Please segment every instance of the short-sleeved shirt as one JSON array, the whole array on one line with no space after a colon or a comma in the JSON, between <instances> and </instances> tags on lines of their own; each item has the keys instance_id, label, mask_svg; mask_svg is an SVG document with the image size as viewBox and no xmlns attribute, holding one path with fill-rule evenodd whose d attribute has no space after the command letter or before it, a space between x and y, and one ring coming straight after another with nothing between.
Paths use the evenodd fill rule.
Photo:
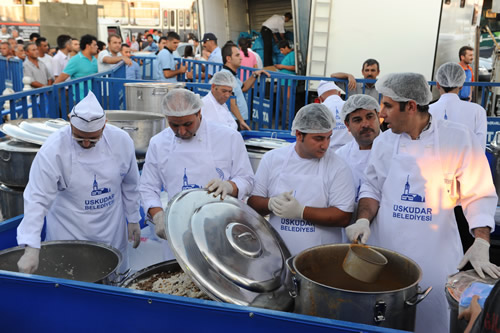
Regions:
<instances>
[{"instance_id":1,"label":"short-sleeved shirt","mask_svg":"<svg viewBox=\"0 0 500 333\"><path fill-rule=\"evenodd\" d=\"M32 78L33 80L38 82L44 85L47 85L49 79L53 79L52 75L48 69L42 61L38 60L38 67L32 62L27 58L23 63L23 67L24 75Z\"/></svg>"},{"instance_id":2,"label":"short-sleeved shirt","mask_svg":"<svg viewBox=\"0 0 500 333\"><path fill-rule=\"evenodd\" d=\"M130 66L126 66L126 78L129 79L138 79L136 80L142 79L142 75L141 70L139 65L136 61L132 61L132 65Z\"/></svg>"},{"instance_id":3,"label":"short-sleeved shirt","mask_svg":"<svg viewBox=\"0 0 500 333\"><path fill-rule=\"evenodd\" d=\"M103 62L104 57L114 57L109 50L105 49L98 54L98 72L103 72L111 70L116 64L112 64L106 63ZM119 52L118 51L117 56L121 56L121 53Z\"/></svg>"},{"instance_id":4,"label":"short-sleeved shirt","mask_svg":"<svg viewBox=\"0 0 500 333\"><path fill-rule=\"evenodd\" d=\"M52 63L53 57L47 54L45 54L44 57L38 57L39 61L43 62L44 64L47 68L51 74L52 77L53 70Z\"/></svg>"},{"instance_id":5,"label":"short-sleeved shirt","mask_svg":"<svg viewBox=\"0 0 500 333\"><path fill-rule=\"evenodd\" d=\"M71 79L75 79L89 75L96 74L98 71L97 59L93 56L91 61L86 57L80 52L72 57L71 57L63 71L63 73L70 75ZM84 85L80 83L80 98L84 98ZM88 88L91 89L91 82L89 82Z\"/></svg>"},{"instance_id":6,"label":"short-sleeved shirt","mask_svg":"<svg viewBox=\"0 0 500 333\"><path fill-rule=\"evenodd\" d=\"M474 79L472 69L468 64L467 67L464 67L460 64L464 70L465 72L466 77L465 82L474 82ZM459 97L462 99L468 99L470 95L471 90L471 86L463 86L463 87L459 92Z\"/></svg>"},{"instance_id":7,"label":"short-sleeved shirt","mask_svg":"<svg viewBox=\"0 0 500 333\"><path fill-rule=\"evenodd\" d=\"M281 63L282 65L289 66L295 66L295 51L291 51L284 57ZM281 69L279 70L281 73L295 75L296 73L287 69ZM291 81L281 80L281 84L284 85L291 85Z\"/></svg>"},{"instance_id":8,"label":"short-sleeved shirt","mask_svg":"<svg viewBox=\"0 0 500 333\"><path fill-rule=\"evenodd\" d=\"M158 79L163 82L167 82L176 83L178 77L174 76L170 78L166 78L163 71L166 70L176 70L176 64L174 58L173 52L168 49L169 48L165 48L158 53L157 58L156 68Z\"/></svg>"},{"instance_id":9,"label":"short-sleeved shirt","mask_svg":"<svg viewBox=\"0 0 500 333\"><path fill-rule=\"evenodd\" d=\"M212 51L207 61L210 62L218 63L222 64L223 62L221 51L220 47L218 47ZM208 65L208 68L207 73L212 76L216 71L215 72L215 67L212 65Z\"/></svg>"},{"instance_id":10,"label":"short-sleeved shirt","mask_svg":"<svg viewBox=\"0 0 500 333\"><path fill-rule=\"evenodd\" d=\"M245 96L242 90L243 83L241 81L231 69L225 66L224 65L221 71L227 71L231 73L235 76L235 84L233 87L233 93L236 99L236 101L239 111L241 115L244 120L248 120L248 112L249 114L248 105Z\"/></svg>"},{"instance_id":11,"label":"short-sleeved shirt","mask_svg":"<svg viewBox=\"0 0 500 333\"><path fill-rule=\"evenodd\" d=\"M262 26L266 27L272 31L274 33L285 33L284 24L285 26L285 17L281 15L273 15L262 24Z\"/></svg>"},{"instance_id":12,"label":"short-sleeved shirt","mask_svg":"<svg viewBox=\"0 0 500 333\"><path fill-rule=\"evenodd\" d=\"M69 55L65 55L60 49L52 59L52 66L53 72L51 73L55 76L59 76L62 73L70 58Z\"/></svg>"}]
</instances>

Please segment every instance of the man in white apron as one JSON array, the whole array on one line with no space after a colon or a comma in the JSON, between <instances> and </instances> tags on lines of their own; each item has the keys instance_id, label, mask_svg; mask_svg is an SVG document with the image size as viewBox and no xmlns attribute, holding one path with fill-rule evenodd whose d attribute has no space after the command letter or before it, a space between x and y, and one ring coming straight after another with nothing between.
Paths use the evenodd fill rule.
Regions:
<instances>
[{"instance_id":1,"label":"man in white apron","mask_svg":"<svg viewBox=\"0 0 500 333\"><path fill-rule=\"evenodd\" d=\"M121 251L123 263L118 271L124 272L128 267L127 238L134 241L134 249L140 244L140 198L138 190L139 174L133 142L127 133L113 126L105 126L106 115L93 93L89 92L87 96L74 107L70 115L70 126L63 127L48 138L37 154L31 167L28 184L24 192L24 217L17 230L17 240L19 245L26 246L24 254L18 262L19 271L32 274L38 268L41 231L46 217L46 240L87 240L105 243Z\"/></svg>"},{"instance_id":2,"label":"man in white apron","mask_svg":"<svg viewBox=\"0 0 500 333\"><path fill-rule=\"evenodd\" d=\"M214 74L214 75L210 81L211 85L211 91L206 96L202 98L203 105L201 112L203 119L222 124L231 128L237 131L238 125L226 104L227 100L233 95L233 87L236 83L234 76L229 72L221 71Z\"/></svg>"},{"instance_id":3,"label":"man in white apron","mask_svg":"<svg viewBox=\"0 0 500 333\"><path fill-rule=\"evenodd\" d=\"M500 276L500 268L489 262L489 235L494 229L494 219L497 197L484 152L471 132L460 124L433 118L428 111L428 104L432 98L427 81L422 75L413 73L399 73L385 76L376 83L376 88L383 96L380 114L391 130L381 134L374 143L365 172L365 181L361 186L357 222L346 228L346 234L351 241L360 238L362 243L367 243L371 228L377 231L379 246L398 252L416 261L424 272L420 285L425 288L431 285L433 289L429 296L417 306L416 332L449 332L449 315L445 292L446 278L461 268L469 261L482 278L485 273L495 277ZM462 203L471 233L475 236L475 241L464 256L453 210L459 199Z\"/></svg>"},{"instance_id":4,"label":"man in white apron","mask_svg":"<svg viewBox=\"0 0 500 333\"><path fill-rule=\"evenodd\" d=\"M326 106L319 104L310 104L300 109L292 123L292 134L297 137L295 144L267 152L263 157L256 174L254 189L247 203L263 216L270 214L270 222L283 239L292 255L296 255L303 250L318 245L342 242L342 228L349 224L354 207L355 190L350 169L346 163L329 148L330 139L334 125L333 116Z\"/></svg>"},{"instance_id":5,"label":"man in white apron","mask_svg":"<svg viewBox=\"0 0 500 333\"><path fill-rule=\"evenodd\" d=\"M337 150L336 154L343 158L350 168L352 173L356 193L355 202L357 206L359 198L359 193L364 173L370 154L373 143L380 132L380 125L378 113L380 109L379 104L376 99L368 95L357 94L350 97L343 106L340 115L342 120L353 138L352 140ZM376 240L373 234L368 242L371 244ZM353 213L353 222L356 217Z\"/></svg>"},{"instance_id":6,"label":"man in white apron","mask_svg":"<svg viewBox=\"0 0 500 333\"><path fill-rule=\"evenodd\" d=\"M322 104L326 106L332 112L334 119L334 125L331 139L330 140L330 148L335 151L352 140L352 135L350 134L341 118L341 111L345 101L341 99L341 94L344 93L333 81L320 81L317 91L318 93L318 97Z\"/></svg>"},{"instance_id":7,"label":"man in white apron","mask_svg":"<svg viewBox=\"0 0 500 333\"><path fill-rule=\"evenodd\" d=\"M203 104L199 96L186 89L174 89L167 94L163 100L162 111L167 117L170 127L164 130L152 138L149 145L140 181L140 191L144 208L155 224L155 233L161 238L166 239L165 228L165 219L160 196L162 190L167 191L169 199L183 190L206 187L216 195L220 194L222 199L229 195L242 199L248 195L253 185L253 173L247 152L241 135L236 131L228 127L203 119L200 110ZM163 244L165 260L174 259L166 240Z\"/></svg>"}]
</instances>

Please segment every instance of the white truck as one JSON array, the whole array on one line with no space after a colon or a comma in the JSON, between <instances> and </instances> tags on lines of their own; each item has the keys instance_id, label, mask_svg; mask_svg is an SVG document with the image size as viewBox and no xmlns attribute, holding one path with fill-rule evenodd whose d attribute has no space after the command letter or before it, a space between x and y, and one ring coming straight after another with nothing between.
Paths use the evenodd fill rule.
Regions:
<instances>
[{"instance_id":1,"label":"white truck","mask_svg":"<svg viewBox=\"0 0 500 333\"><path fill-rule=\"evenodd\" d=\"M458 51L461 46L468 45L474 47L477 28L479 24L482 6L482 1L478 0L348 0L199 0L200 24L200 36L207 32L215 33L221 46L228 40L236 41L240 32L254 30L259 32L262 22L272 15L292 12L293 20L286 25L286 29L294 31L294 42L296 53L297 73L310 76L327 76L334 72L350 72L356 77L361 77L361 66L366 59L373 58L379 61L382 75L387 73L409 71L421 73L429 80L433 80L435 72L440 65L449 61L459 62Z\"/></svg>"}]
</instances>

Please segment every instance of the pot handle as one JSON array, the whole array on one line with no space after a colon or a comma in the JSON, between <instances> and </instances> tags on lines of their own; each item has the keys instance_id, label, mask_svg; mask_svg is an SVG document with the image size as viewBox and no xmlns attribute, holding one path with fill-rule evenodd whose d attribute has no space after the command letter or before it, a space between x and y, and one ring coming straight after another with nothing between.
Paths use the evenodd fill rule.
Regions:
<instances>
[{"instance_id":1,"label":"pot handle","mask_svg":"<svg viewBox=\"0 0 500 333\"><path fill-rule=\"evenodd\" d=\"M9 162L11 158L11 153L6 151L3 151L1 155L1 159L5 162Z\"/></svg>"},{"instance_id":2,"label":"pot handle","mask_svg":"<svg viewBox=\"0 0 500 333\"><path fill-rule=\"evenodd\" d=\"M168 89L164 88L154 88L152 94L153 95L163 95L167 93L168 91Z\"/></svg>"},{"instance_id":3,"label":"pot handle","mask_svg":"<svg viewBox=\"0 0 500 333\"><path fill-rule=\"evenodd\" d=\"M132 127L124 126L119 128L123 129L121 130L128 131L136 131L140 128L136 127Z\"/></svg>"},{"instance_id":4,"label":"pot handle","mask_svg":"<svg viewBox=\"0 0 500 333\"><path fill-rule=\"evenodd\" d=\"M111 285L118 286L120 286L123 282L124 281L129 278L130 275L131 277L131 272L130 268L125 271L126 272L120 273L115 272L114 275L117 277L111 281Z\"/></svg>"},{"instance_id":5,"label":"pot handle","mask_svg":"<svg viewBox=\"0 0 500 333\"><path fill-rule=\"evenodd\" d=\"M430 286L424 291L423 292L419 290L415 295L406 300L405 299L405 304L409 306L414 306L416 305L426 298L429 293L431 292L432 288L432 286Z\"/></svg>"},{"instance_id":6,"label":"pot handle","mask_svg":"<svg viewBox=\"0 0 500 333\"><path fill-rule=\"evenodd\" d=\"M288 269L292 275L291 278L293 285L293 290L289 290L289 294L292 298L296 298L298 296L299 290L299 282L296 277L296 272L293 268L292 262L295 257L296 256L292 256L284 261Z\"/></svg>"}]
</instances>

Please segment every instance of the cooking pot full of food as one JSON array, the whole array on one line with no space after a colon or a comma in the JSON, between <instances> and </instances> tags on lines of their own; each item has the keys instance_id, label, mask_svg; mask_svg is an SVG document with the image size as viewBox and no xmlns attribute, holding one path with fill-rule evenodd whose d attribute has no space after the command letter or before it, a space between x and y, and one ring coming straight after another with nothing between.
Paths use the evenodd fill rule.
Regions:
<instances>
[{"instance_id":1,"label":"cooking pot full of food","mask_svg":"<svg viewBox=\"0 0 500 333\"><path fill-rule=\"evenodd\" d=\"M106 113L107 122L110 124L120 128L128 133L134 142L135 151L137 156L145 156L150 140L153 136L161 132L166 126L166 117L160 114L151 112L129 111L111 110L107 110Z\"/></svg>"},{"instance_id":2,"label":"cooking pot full of food","mask_svg":"<svg viewBox=\"0 0 500 333\"><path fill-rule=\"evenodd\" d=\"M33 273L37 275L74 280L85 282L93 282L105 284L112 284L116 281L118 277L115 272L122 262L122 257L120 252L116 249L105 244L90 241L68 240L63 241L52 241L42 242L41 246L38 269ZM24 248L19 246L0 251L0 270L18 272L17 263L24 253Z\"/></svg>"},{"instance_id":3,"label":"cooking pot full of food","mask_svg":"<svg viewBox=\"0 0 500 333\"><path fill-rule=\"evenodd\" d=\"M295 312L310 315L410 331L414 330L416 310L416 305L423 300L431 290L430 286L424 292L420 291L418 284L422 276L422 272L418 265L410 259L393 251L377 247L371 247L380 253L387 259L387 263L374 282L364 282L352 277L345 272L342 265L351 244L331 244L310 248L287 260L287 264L291 272L294 287L291 293L295 299Z\"/></svg>"},{"instance_id":4,"label":"cooking pot full of food","mask_svg":"<svg viewBox=\"0 0 500 333\"><path fill-rule=\"evenodd\" d=\"M23 214L24 210L24 203L23 196L24 188L20 187L9 187L3 184L0 184L0 221L6 220Z\"/></svg>"},{"instance_id":5,"label":"cooking pot full of food","mask_svg":"<svg viewBox=\"0 0 500 333\"><path fill-rule=\"evenodd\" d=\"M11 139L5 139L0 141L0 182L8 186L19 187L25 187L28 182L30 168L35 157L41 146L25 142Z\"/></svg>"}]
</instances>

